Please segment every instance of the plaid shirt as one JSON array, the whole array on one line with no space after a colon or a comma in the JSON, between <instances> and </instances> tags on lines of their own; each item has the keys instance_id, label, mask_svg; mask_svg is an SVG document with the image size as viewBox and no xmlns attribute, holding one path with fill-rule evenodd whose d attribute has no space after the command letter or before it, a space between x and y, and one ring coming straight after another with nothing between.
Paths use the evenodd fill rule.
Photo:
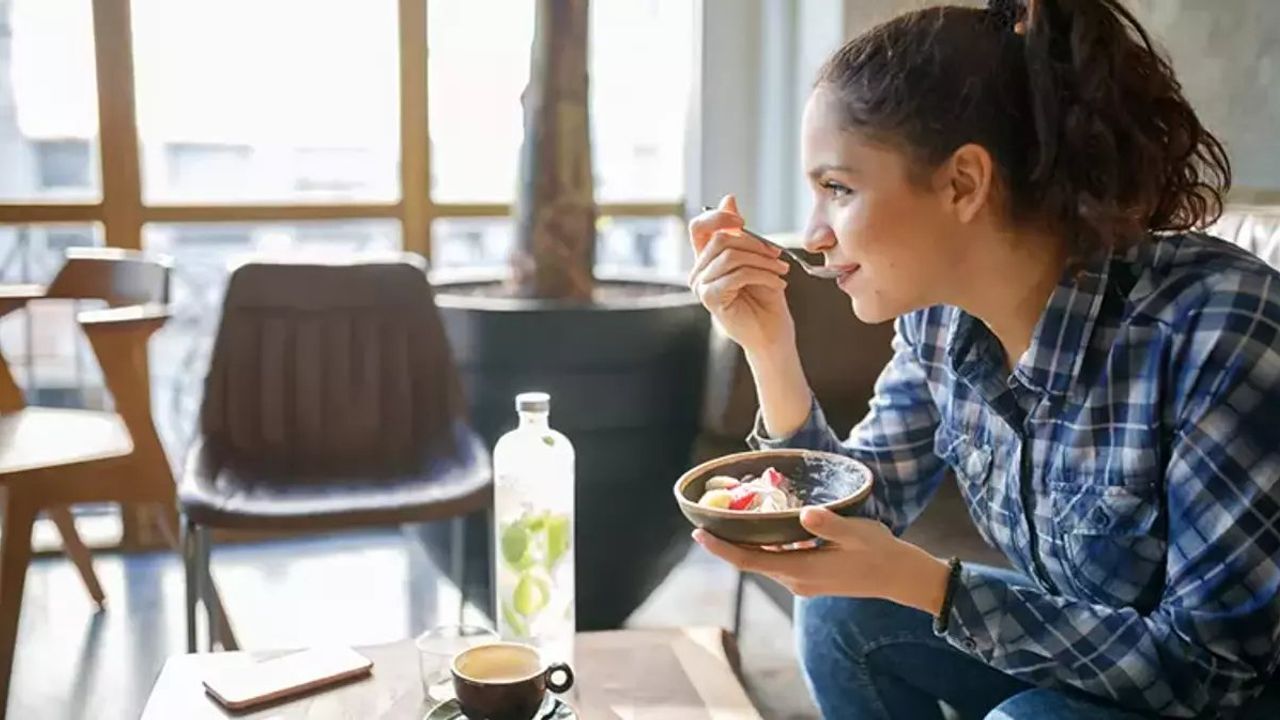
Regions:
<instances>
[{"instance_id":1,"label":"plaid shirt","mask_svg":"<svg viewBox=\"0 0 1280 720\"><path fill-rule=\"evenodd\" d=\"M879 480L864 511L900 532L920 514L950 466L981 535L1033 581L1030 586L1010 585L970 565L963 570L944 635L955 647L1021 679L1042 686L1070 686L1141 711L1177 716L1231 715L1260 693L1280 654L1280 274L1240 249L1203 234L1169 236L1098 264L1057 286L1036 328L1029 349L1009 375L999 343L982 322L953 307L937 306L901 317L896 324L895 354L879 379L869 413L843 443L833 434L816 402L807 423L789 439L768 439L760 422L749 441L756 447L800 447L840 452L867 462Z\"/></svg>"}]
</instances>

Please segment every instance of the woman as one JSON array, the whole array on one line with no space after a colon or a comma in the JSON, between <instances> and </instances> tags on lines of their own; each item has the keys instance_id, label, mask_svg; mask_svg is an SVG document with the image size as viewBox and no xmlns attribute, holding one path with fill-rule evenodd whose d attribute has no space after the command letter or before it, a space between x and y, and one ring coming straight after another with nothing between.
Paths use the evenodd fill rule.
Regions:
<instances>
[{"instance_id":1,"label":"woman","mask_svg":"<svg viewBox=\"0 0 1280 720\"><path fill-rule=\"evenodd\" d=\"M815 198L805 246L844 271L837 283L864 322L896 321L895 355L878 381L870 412L843 443L833 435L806 384L783 291L788 267L777 252L736 232L743 224L731 197L690 224L697 259L690 283L723 329L745 349L762 409L751 442L759 448L802 447L842 452L868 463L878 480L862 518L846 519L814 508L804 511L803 524L826 542L817 550L773 552L737 547L696 531L698 542L738 567L772 576L797 594L800 651L812 692L827 718L938 718L940 699L964 717L1105 718L1176 716L1280 717L1261 695L1278 661L1280 622L1280 277L1263 263L1222 241L1191 232L1216 218L1231 175L1223 147L1201 124L1139 23L1115 0L1005 0L985 9L941 7L905 14L848 43L828 61L806 106L802 155ZM896 537L926 506L947 467L954 471L977 527L1017 572L944 561Z\"/></svg>"}]
</instances>

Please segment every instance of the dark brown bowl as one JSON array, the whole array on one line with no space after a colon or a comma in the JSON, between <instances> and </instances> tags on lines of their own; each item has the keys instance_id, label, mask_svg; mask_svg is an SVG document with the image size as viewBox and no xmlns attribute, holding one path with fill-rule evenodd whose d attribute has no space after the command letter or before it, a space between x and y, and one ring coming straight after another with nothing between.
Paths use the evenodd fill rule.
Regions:
<instances>
[{"instance_id":1,"label":"dark brown bowl","mask_svg":"<svg viewBox=\"0 0 1280 720\"><path fill-rule=\"evenodd\" d=\"M681 511L695 525L724 540L744 545L776 545L807 540L814 538L799 522L800 509L771 512L747 512L704 507L697 504L707 480L720 474L740 478L748 474L759 476L770 465L791 479L796 493L805 505L818 505L844 516L853 515L856 508L872 490L872 472L862 463L844 455L806 450L766 450L733 454L707 461L687 471L675 484L674 492Z\"/></svg>"}]
</instances>

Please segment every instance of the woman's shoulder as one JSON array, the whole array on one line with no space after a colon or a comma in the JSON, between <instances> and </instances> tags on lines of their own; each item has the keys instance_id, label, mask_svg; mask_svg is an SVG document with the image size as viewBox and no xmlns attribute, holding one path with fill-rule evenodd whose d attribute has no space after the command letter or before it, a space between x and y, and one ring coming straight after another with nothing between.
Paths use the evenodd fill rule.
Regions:
<instances>
[{"instance_id":1,"label":"woman's shoulder","mask_svg":"<svg viewBox=\"0 0 1280 720\"><path fill-rule=\"evenodd\" d=\"M1137 282L1129 299L1133 310L1128 320L1136 326L1154 322L1165 327L1162 352L1181 401L1192 406L1214 401L1214 397L1244 382L1260 391L1275 392L1280 381L1280 272L1246 251L1220 239L1199 232L1162 238L1147 249L1147 259L1137 254Z\"/></svg>"},{"instance_id":2,"label":"woman's shoulder","mask_svg":"<svg viewBox=\"0 0 1280 720\"><path fill-rule=\"evenodd\" d=\"M1183 233L1165 236L1128 252L1114 267L1120 275L1128 275L1133 281L1127 297L1135 316L1147 316L1171 327L1187 329L1202 322L1204 313L1249 317L1280 323L1280 272L1246 250L1219 238L1203 233Z\"/></svg>"}]
</instances>

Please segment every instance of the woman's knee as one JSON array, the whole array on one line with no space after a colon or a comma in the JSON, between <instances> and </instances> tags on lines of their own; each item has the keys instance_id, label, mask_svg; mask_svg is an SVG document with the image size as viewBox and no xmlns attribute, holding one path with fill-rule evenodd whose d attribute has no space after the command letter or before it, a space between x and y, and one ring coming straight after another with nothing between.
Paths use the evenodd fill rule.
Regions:
<instances>
[{"instance_id":1,"label":"woman's knee","mask_svg":"<svg viewBox=\"0 0 1280 720\"><path fill-rule=\"evenodd\" d=\"M795 602L794 627L799 658L806 669L826 666L832 658L848 653L849 640L838 637L843 630L846 609L842 598L820 597L810 598L796 597Z\"/></svg>"},{"instance_id":2,"label":"woman's knee","mask_svg":"<svg viewBox=\"0 0 1280 720\"><path fill-rule=\"evenodd\" d=\"M830 597L798 598L796 602L795 628L798 650L810 691L826 717L893 717L876 691L872 653L893 644L894 640L918 635L929 625L927 616L886 601Z\"/></svg>"},{"instance_id":3,"label":"woman's knee","mask_svg":"<svg viewBox=\"0 0 1280 720\"><path fill-rule=\"evenodd\" d=\"M865 657L869 643L888 635L902 632L915 618L909 617L907 609L888 601L837 597L796 598L795 628L800 656L807 668L820 667L852 661L861 662Z\"/></svg>"},{"instance_id":4,"label":"woman's knee","mask_svg":"<svg viewBox=\"0 0 1280 720\"><path fill-rule=\"evenodd\" d=\"M866 645L858 620L866 614L860 604L867 601L830 597L811 598L797 598L795 606L795 629L798 654L802 664L807 685L814 698L825 714L833 707L843 704L865 705L870 699L866 695L870 686L866 661Z\"/></svg>"},{"instance_id":5,"label":"woman's knee","mask_svg":"<svg viewBox=\"0 0 1280 720\"><path fill-rule=\"evenodd\" d=\"M985 720L1039 720L1043 718L1052 718L1062 700L1062 696L1054 691L1041 688L1033 688L1015 694L1003 701L988 713Z\"/></svg>"},{"instance_id":6,"label":"woman's knee","mask_svg":"<svg viewBox=\"0 0 1280 720\"><path fill-rule=\"evenodd\" d=\"M1071 693L1045 688L1032 688L1012 695L998 705L986 716L986 720L1078 720L1085 717L1094 720L1142 720L1142 716L1110 705L1101 700L1084 697L1078 693Z\"/></svg>"}]
</instances>

